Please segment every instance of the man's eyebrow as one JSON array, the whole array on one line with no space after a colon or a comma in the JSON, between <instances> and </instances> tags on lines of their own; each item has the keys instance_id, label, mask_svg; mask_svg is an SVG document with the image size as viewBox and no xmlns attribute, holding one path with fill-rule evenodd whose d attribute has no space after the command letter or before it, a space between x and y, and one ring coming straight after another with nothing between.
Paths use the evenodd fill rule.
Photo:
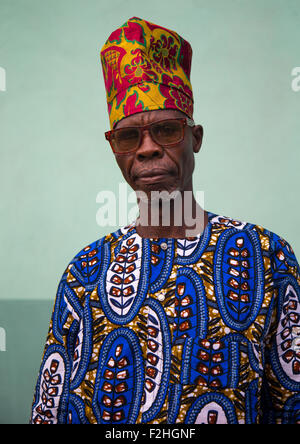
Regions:
<instances>
[{"instance_id":1,"label":"man's eyebrow","mask_svg":"<svg viewBox=\"0 0 300 444\"><path fill-rule=\"evenodd\" d=\"M116 129L120 129L134 127L141 127L146 125L150 125L153 123L158 123L161 121L177 119L186 119L188 126L192 127L195 126L195 121L187 116L171 116L169 117L161 117L161 118L146 122L147 121L139 122L132 122L128 124L125 126L120 126L116 125L114 128L116 131Z\"/></svg>"}]
</instances>

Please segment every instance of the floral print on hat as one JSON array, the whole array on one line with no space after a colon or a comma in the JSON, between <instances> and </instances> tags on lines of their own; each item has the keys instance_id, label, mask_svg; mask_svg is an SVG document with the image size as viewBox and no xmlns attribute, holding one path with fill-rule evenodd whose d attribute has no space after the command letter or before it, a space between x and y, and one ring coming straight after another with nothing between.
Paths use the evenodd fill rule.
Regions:
<instances>
[{"instance_id":1,"label":"floral print on hat","mask_svg":"<svg viewBox=\"0 0 300 444\"><path fill-rule=\"evenodd\" d=\"M101 59L107 98L108 110L111 129L124 117L140 112L158 109L178 109L191 118L193 117L193 94L190 79L192 52L191 45L175 32L136 17L130 19L122 26L112 33L101 50Z\"/></svg>"}]
</instances>

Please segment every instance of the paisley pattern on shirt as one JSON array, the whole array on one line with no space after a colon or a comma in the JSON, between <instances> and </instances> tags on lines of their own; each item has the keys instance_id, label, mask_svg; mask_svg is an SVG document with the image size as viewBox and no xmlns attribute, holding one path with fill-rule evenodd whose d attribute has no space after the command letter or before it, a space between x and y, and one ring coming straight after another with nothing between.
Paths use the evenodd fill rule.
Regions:
<instances>
[{"instance_id":1,"label":"paisley pattern on shirt","mask_svg":"<svg viewBox=\"0 0 300 444\"><path fill-rule=\"evenodd\" d=\"M34 396L31 423L98 423L102 424L215 423L299 423L300 387L300 285L299 266L291 247L284 239L262 227L209 213L209 222L201 235L186 239L140 238L133 223L111 233L81 250L69 264L59 284L48 336Z\"/></svg>"}]
</instances>

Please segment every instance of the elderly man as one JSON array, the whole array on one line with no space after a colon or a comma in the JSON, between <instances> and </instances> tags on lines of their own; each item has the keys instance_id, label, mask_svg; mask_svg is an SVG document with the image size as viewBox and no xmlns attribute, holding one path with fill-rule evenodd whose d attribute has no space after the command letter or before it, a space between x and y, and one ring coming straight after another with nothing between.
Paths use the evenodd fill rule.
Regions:
<instances>
[{"instance_id":1,"label":"elderly man","mask_svg":"<svg viewBox=\"0 0 300 444\"><path fill-rule=\"evenodd\" d=\"M59 285L44 354L36 387L31 419L32 423L168 424L227 423L299 423L300 357L300 311L299 266L291 247L284 239L260 226L219 216L200 208L193 195L192 176L194 168L194 154L200 150L203 132L202 127L193 123L193 99L190 77L192 51L189 44L174 32L138 18L133 18L111 34L101 52L111 128L106 134L124 178L137 194L140 213L136 221L107 235L81 250L66 268ZM152 197L154 191L166 191L164 200ZM169 222L165 224L164 211L168 203L170 208ZM177 217L188 214L191 224L183 217L180 224L176 224ZM158 224L151 223L153 214L158 217ZM186 235L191 226L194 230L194 236Z\"/></svg>"}]
</instances>

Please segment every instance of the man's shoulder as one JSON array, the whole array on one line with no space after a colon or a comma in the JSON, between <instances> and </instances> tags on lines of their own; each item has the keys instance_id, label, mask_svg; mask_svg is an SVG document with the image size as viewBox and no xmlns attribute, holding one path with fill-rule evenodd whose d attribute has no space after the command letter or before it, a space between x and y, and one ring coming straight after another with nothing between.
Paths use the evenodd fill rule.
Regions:
<instances>
[{"instance_id":1,"label":"man's shoulder","mask_svg":"<svg viewBox=\"0 0 300 444\"><path fill-rule=\"evenodd\" d=\"M285 238L271 230L257 223L249 222L238 219L231 217L218 215L213 213L209 213L209 220L212 225L219 228L221 233L225 231L229 230L234 233L242 232L248 234L253 237L250 233L254 233L254 235L257 239L260 244L264 246L264 249L274 252L280 250L287 250L290 254L294 254L291 246Z\"/></svg>"},{"instance_id":2,"label":"man's shoulder","mask_svg":"<svg viewBox=\"0 0 300 444\"><path fill-rule=\"evenodd\" d=\"M106 251L109 249L109 245L116 242L130 231L132 227L132 223L107 234L88 244L87 244L77 252L73 258L69 263L67 269L72 270L72 274L75 274L78 279L83 280L82 276L86 278L86 277L93 274L97 274L96 269L100 267L102 261Z\"/></svg>"},{"instance_id":3,"label":"man's shoulder","mask_svg":"<svg viewBox=\"0 0 300 444\"><path fill-rule=\"evenodd\" d=\"M222 242L239 233L244 236L247 236L252 243L270 254L275 253L291 256L295 255L291 245L281 236L259 224L245 221L232 217L219 215L208 211L208 222L216 229L214 233L218 235L216 241L222 238ZM79 251L68 265L69 271L72 267L73 274L79 280L94 281L99 274L102 264L110 260L111 249L114 245L118 245L121 239L126 238L134 231L134 223L131 223L105 235L83 247ZM225 235L226 239L222 236Z\"/></svg>"},{"instance_id":4,"label":"man's shoulder","mask_svg":"<svg viewBox=\"0 0 300 444\"><path fill-rule=\"evenodd\" d=\"M271 249L276 249L287 246L291 248L287 241L282 236L259 224L254 222L249 222L229 216L224 216L208 211L208 221L210 225L218 229L220 234L225 231L235 232L254 233L259 237L261 242L263 242L267 239ZM120 240L129 236L134 229L134 221L133 223L121 227L114 231L109 233L86 245L78 251L70 263L69 265L81 263L81 266L92 266L95 264L102 254L104 249L108 248L108 244L118 244Z\"/></svg>"}]
</instances>

